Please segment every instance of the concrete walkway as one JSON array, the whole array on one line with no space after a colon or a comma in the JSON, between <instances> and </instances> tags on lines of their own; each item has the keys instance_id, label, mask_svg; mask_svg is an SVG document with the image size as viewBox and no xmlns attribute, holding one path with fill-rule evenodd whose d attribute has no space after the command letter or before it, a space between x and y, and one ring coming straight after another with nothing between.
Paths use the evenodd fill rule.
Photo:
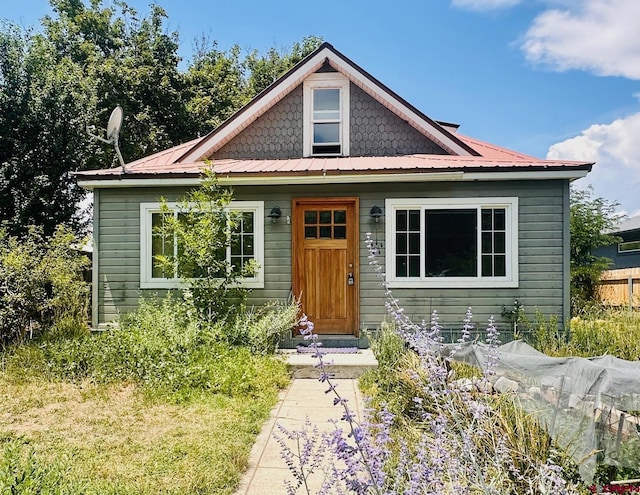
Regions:
<instances>
[{"instance_id":1,"label":"concrete walkway","mask_svg":"<svg viewBox=\"0 0 640 495\"><path fill-rule=\"evenodd\" d=\"M290 430L302 430L307 418L322 432L335 428L329 419L339 419L343 411L342 407L333 405L333 395L325 393L328 384L317 381L318 371L313 368L314 359L309 356L302 356L292 353L288 357L294 378L289 387L281 393L278 402L272 411L270 418L263 427L252 450L249 462L249 466L235 495L282 495L286 493L284 481L293 479L286 465L280 456L281 450L273 435L280 434L277 423ZM338 377L333 381L342 397L348 399L349 408L361 419L363 410L363 401L357 385L357 377L365 370L378 364L369 350L356 354L331 354L325 359L335 363L331 370ZM322 480L318 479L313 484L319 488ZM295 378L302 375L306 378Z\"/></svg>"}]
</instances>

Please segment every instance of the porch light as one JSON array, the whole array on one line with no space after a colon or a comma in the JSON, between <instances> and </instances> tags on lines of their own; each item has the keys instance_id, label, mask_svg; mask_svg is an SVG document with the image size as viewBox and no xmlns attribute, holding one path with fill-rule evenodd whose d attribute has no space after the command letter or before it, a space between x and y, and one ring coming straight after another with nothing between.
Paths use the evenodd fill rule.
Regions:
<instances>
[{"instance_id":1,"label":"porch light","mask_svg":"<svg viewBox=\"0 0 640 495\"><path fill-rule=\"evenodd\" d=\"M276 224L278 220L281 216L281 210L279 206L274 206L271 210L271 211L267 216L271 219L272 223Z\"/></svg>"},{"instance_id":2,"label":"porch light","mask_svg":"<svg viewBox=\"0 0 640 495\"><path fill-rule=\"evenodd\" d=\"M375 223L379 223L380 219L382 215L382 211L380 207L376 205L375 205L371 208L370 212L370 216L374 219Z\"/></svg>"}]
</instances>

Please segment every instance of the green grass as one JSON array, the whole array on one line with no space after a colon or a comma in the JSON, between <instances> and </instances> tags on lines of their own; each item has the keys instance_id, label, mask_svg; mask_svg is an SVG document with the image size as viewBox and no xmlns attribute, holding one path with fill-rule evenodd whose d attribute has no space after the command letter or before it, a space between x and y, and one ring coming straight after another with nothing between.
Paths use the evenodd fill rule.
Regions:
<instances>
[{"instance_id":1,"label":"green grass","mask_svg":"<svg viewBox=\"0 0 640 495\"><path fill-rule=\"evenodd\" d=\"M221 337L225 329L217 326L203 327L192 324L172 300L142 302L140 311L123 321L121 329L75 339L47 340L0 351L0 493L43 494L232 494L247 466L251 448L281 389L290 381L285 364L270 353L257 354L244 346L232 346Z\"/></svg>"},{"instance_id":2,"label":"green grass","mask_svg":"<svg viewBox=\"0 0 640 495\"><path fill-rule=\"evenodd\" d=\"M640 312L605 308L592 311L581 316L572 318L569 324L569 334L567 339L564 335L558 335L557 326L554 322L545 322L543 318L537 317L533 329L533 345L540 351L552 356L573 356L590 357L608 354L623 359L634 361L640 359Z\"/></svg>"},{"instance_id":3,"label":"green grass","mask_svg":"<svg viewBox=\"0 0 640 495\"><path fill-rule=\"evenodd\" d=\"M590 356L596 356L608 354L624 359L634 361L640 359L640 312L634 311L609 309L589 316L572 318L570 325L570 337L566 351L569 355Z\"/></svg>"}]
</instances>

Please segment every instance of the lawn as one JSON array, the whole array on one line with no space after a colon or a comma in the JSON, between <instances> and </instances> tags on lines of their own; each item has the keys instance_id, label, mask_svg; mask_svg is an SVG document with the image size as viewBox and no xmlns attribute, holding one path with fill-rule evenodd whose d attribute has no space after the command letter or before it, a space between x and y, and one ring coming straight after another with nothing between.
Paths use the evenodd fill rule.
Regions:
<instances>
[{"instance_id":1,"label":"lawn","mask_svg":"<svg viewBox=\"0 0 640 495\"><path fill-rule=\"evenodd\" d=\"M50 493L43 488L50 488L52 493L122 493L141 494L172 493L232 493L247 465L250 449L275 400L275 389L254 400L214 395L180 404L148 399L138 386L131 384L96 385L88 381L81 383L39 381L26 383L13 383L3 376L0 380L0 494L12 486L20 493ZM42 492L28 490L28 484L41 486Z\"/></svg>"},{"instance_id":2,"label":"lawn","mask_svg":"<svg viewBox=\"0 0 640 495\"><path fill-rule=\"evenodd\" d=\"M232 494L247 467L250 450L281 389L290 382L285 363L272 353L259 352L247 345L234 345L225 340L222 325L199 326L182 317L173 302L165 300L141 303L141 309L120 327L107 332L68 339L40 340L0 350L0 493L39 494ZM296 306L253 314L242 328L277 328L278 324L289 325L297 310Z\"/></svg>"}]
</instances>

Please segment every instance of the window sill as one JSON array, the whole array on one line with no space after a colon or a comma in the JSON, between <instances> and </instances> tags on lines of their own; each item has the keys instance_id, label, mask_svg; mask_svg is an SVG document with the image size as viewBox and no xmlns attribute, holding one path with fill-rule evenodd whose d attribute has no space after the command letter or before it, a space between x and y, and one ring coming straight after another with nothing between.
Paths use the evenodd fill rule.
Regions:
<instances>
[{"instance_id":1,"label":"window sill","mask_svg":"<svg viewBox=\"0 0 640 495\"><path fill-rule=\"evenodd\" d=\"M503 288L518 288L519 284L517 280L504 279L498 280L476 279L460 278L456 279L450 278L435 278L427 280L392 279L388 281L388 287L392 289L413 289L457 289L476 288L480 289Z\"/></svg>"}]
</instances>

